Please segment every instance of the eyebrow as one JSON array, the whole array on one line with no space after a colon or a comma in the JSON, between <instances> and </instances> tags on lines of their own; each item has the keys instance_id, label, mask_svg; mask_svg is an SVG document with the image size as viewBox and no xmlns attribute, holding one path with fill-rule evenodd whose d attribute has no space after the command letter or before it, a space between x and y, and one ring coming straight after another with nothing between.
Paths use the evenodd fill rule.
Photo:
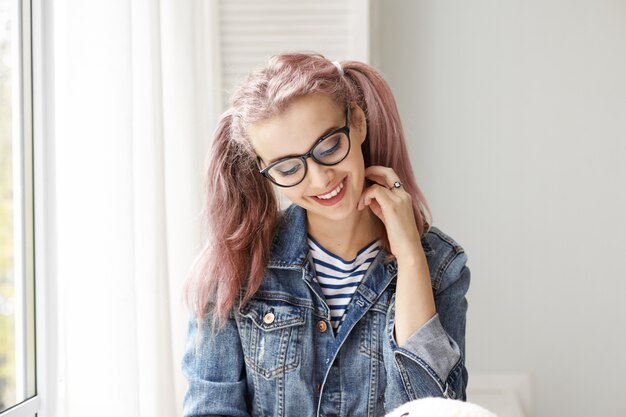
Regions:
<instances>
[{"instance_id":1,"label":"eyebrow","mask_svg":"<svg viewBox=\"0 0 626 417\"><path fill-rule=\"evenodd\" d=\"M266 163L266 166L271 164L277 161L293 157L299 157L310 151L314 145L315 144L321 139L325 136L331 133L336 130L338 130L344 127L345 126L334 126L336 127L331 127L327 129L316 139L315 139L305 153L285 155L274 159Z\"/></svg>"}]
</instances>

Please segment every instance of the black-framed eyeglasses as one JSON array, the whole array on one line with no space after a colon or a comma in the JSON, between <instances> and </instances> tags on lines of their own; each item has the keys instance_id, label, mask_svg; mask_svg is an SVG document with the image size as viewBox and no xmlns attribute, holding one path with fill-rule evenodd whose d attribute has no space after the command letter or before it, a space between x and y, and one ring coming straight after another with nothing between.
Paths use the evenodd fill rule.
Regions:
<instances>
[{"instance_id":1,"label":"black-framed eyeglasses","mask_svg":"<svg viewBox=\"0 0 626 417\"><path fill-rule=\"evenodd\" d=\"M310 157L317 163L324 166L331 166L336 165L343 161L349 153L350 149L350 130L349 125L350 113L348 109L346 112L346 126L333 130L316 141L308 152L302 155L295 155L282 158L270 164L264 168L260 169L260 173L276 185L283 187L291 187L296 185L303 181L307 172L307 164L306 160ZM261 167L261 161L258 157L257 161Z\"/></svg>"}]
</instances>

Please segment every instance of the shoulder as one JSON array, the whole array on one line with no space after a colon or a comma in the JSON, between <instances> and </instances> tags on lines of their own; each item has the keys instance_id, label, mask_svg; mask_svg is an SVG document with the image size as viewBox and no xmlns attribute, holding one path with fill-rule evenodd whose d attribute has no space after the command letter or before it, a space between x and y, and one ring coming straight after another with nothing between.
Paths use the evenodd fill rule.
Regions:
<instances>
[{"instance_id":1,"label":"shoulder","mask_svg":"<svg viewBox=\"0 0 626 417\"><path fill-rule=\"evenodd\" d=\"M271 246L269 266L279 266L302 265L305 263L308 252L308 245L306 241L306 211L297 205L292 205L278 213L273 241Z\"/></svg>"},{"instance_id":2,"label":"shoulder","mask_svg":"<svg viewBox=\"0 0 626 417\"><path fill-rule=\"evenodd\" d=\"M292 204L287 207L277 212L277 219L275 231L275 236L294 234L300 234L306 231L306 211L302 208L294 204Z\"/></svg>"},{"instance_id":3,"label":"shoulder","mask_svg":"<svg viewBox=\"0 0 626 417\"><path fill-rule=\"evenodd\" d=\"M428 263L431 277L432 285L435 290L440 290L447 287L460 278L466 268L467 256L462 246L451 237L436 227L431 226L427 232L422 236L422 244Z\"/></svg>"}]
</instances>

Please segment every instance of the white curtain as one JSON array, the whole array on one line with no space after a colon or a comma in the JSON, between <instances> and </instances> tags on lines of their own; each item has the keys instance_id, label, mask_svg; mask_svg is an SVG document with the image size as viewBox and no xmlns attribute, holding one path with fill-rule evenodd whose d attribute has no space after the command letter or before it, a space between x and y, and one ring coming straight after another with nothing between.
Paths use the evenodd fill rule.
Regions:
<instances>
[{"instance_id":1,"label":"white curtain","mask_svg":"<svg viewBox=\"0 0 626 417\"><path fill-rule=\"evenodd\" d=\"M48 359L56 362L55 386L47 390L56 416L132 416L169 417L180 414L181 402L186 386L179 369L186 330L187 313L182 303L181 285L200 244L199 217L202 194L201 178L207 139L218 111L219 89L214 88L218 66L212 21L214 17L211 2L164 0L110 0L104 1L58 0L53 3L53 38L47 41L52 48L54 121L50 137L55 140L49 157L51 201L55 224L48 244L54 245L55 269L46 275L54 282L58 296L49 302L56 306L57 323L50 323L56 334Z\"/></svg>"}]
</instances>

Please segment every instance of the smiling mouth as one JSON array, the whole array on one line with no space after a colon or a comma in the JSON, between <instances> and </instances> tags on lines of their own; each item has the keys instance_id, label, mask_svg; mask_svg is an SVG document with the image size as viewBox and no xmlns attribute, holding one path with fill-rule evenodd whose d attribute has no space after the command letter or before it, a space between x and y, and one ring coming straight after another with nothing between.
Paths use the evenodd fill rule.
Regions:
<instances>
[{"instance_id":1,"label":"smiling mouth","mask_svg":"<svg viewBox=\"0 0 626 417\"><path fill-rule=\"evenodd\" d=\"M323 200L327 200L332 198L336 196L340 193L344 186L344 181L342 180L336 188L327 194L316 196L316 198Z\"/></svg>"}]
</instances>

